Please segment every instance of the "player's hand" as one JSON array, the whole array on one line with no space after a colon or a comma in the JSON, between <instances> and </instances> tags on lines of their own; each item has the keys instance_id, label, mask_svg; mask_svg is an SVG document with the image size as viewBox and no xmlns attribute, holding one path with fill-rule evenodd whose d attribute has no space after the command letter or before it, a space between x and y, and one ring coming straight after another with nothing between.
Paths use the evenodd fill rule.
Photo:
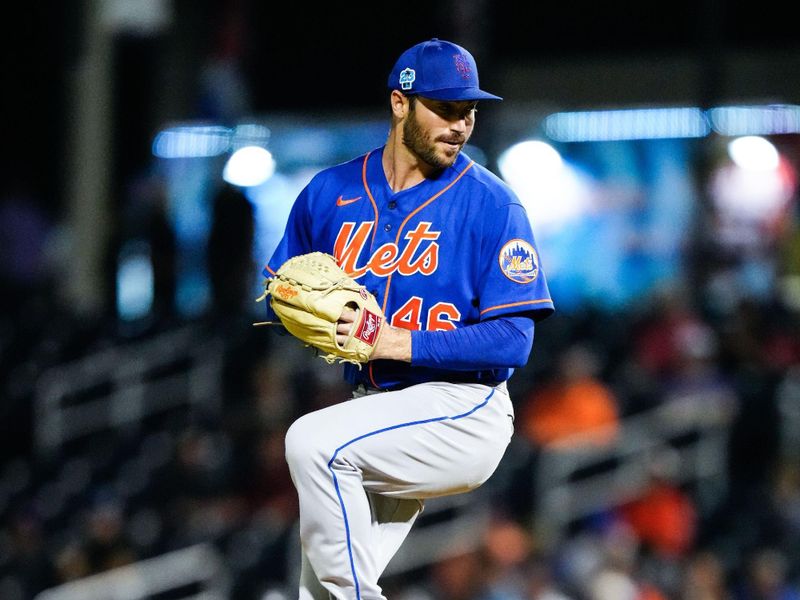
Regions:
<instances>
[{"instance_id":1,"label":"player's hand","mask_svg":"<svg viewBox=\"0 0 800 600\"><path fill-rule=\"evenodd\" d=\"M336 341L338 345L342 346L346 343L347 339L350 334L357 315L356 311L348 307L345 307L337 323L337 330Z\"/></svg>"},{"instance_id":2,"label":"player's hand","mask_svg":"<svg viewBox=\"0 0 800 600\"><path fill-rule=\"evenodd\" d=\"M409 330L393 327L386 323L381 329L377 343L373 352L372 359L388 359L411 362L411 335ZM337 333L336 338L337 344L342 345L347 341L357 316L356 311L345 306L337 323Z\"/></svg>"}]
</instances>

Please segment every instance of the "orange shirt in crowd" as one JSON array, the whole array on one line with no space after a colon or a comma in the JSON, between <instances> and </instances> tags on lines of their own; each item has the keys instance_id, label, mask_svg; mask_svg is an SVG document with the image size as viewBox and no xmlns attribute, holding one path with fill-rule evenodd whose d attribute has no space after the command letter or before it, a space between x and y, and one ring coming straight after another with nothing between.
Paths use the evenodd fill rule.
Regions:
<instances>
[{"instance_id":1,"label":"orange shirt in crowd","mask_svg":"<svg viewBox=\"0 0 800 600\"><path fill-rule=\"evenodd\" d=\"M551 445L568 445L573 441L568 439L577 434L585 434L584 443L603 445L613 440L616 436L619 424L619 418L616 400L610 390L601 382L591 377L587 377L567 383L558 383L548 386L534 393L523 407L520 416L522 432L535 444L544 446Z\"/></svg>"},{"instance_id":2,"label":"orange shirt in crowd","mask_svg":"<svg viewBox=\"0 0 800 600\"><path fill-rule=\"evenodd\" d=\"M694 541L697 515L691 499L678 488L667 483L657 483L641 497L621 508L621 515L631 526L640 539L662 555L676 557L681 556L691 549Z\"/></svg>"}]
</instances>

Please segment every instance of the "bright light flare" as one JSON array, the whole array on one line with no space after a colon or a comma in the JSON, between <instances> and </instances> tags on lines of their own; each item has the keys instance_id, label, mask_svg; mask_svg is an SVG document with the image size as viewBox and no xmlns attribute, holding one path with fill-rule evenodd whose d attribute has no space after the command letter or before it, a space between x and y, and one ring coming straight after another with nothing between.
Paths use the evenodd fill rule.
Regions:
<instances>
[{"instance_id":1,"label":"bright light flare","mask_svg":"<svg viewBox=\"0 0 800 600\"><path fill-rule=\"evenodd\" d=\"M154 155L163 158L196 158L217 156L228 151L230 146L231 130L221 126L178 126L161 131L154 140L152 150Z\"/></svg>"},{"instance_id":2,"label":"bright light flare","mask_svg":"<svg viewBox=\"0 0 800 600\"><path fill-rule=\"evenodd\" d=\"M534 175L560 170L563 165L562 157L553 147L544 142L536 140L530 140L514 144L499 157L498 165L502 175L508 181L528 181Z\"/></svg>"},{"instance_id":3,"label":"bright light flare","mask_svg":"<svg viewBox=\"0 0 800 600\"><path fill-rule=\"evenodd\" d=\"M529 140L515 144L501 154L498 159L498 166L501 176L515 192L526 209L536 229L540 231L552 227L557 229L566 223L578 217L588 210L590 193L586 184L581 181L575 169L566 164L556 149L544 142L536 140Z\"/></svg>"},{"instance_id":4,"label":"bright light flare","mask_svg":"<svg viewBox=\"0 0 800 600\"><path fill-rule=\"evenodd\" d=\"M268 180L275 173L275 160L269 151L259 146L245 146L232 153L223 170L223 179L230 184L242 187L252 187L260 185Z\"/></svg>"},{"instance_id":5,"label":"bright light flare","mask_svg":"<svg viewBox=\"0 0 800 600\"><path fill-rule=\"evenodd\" d=\"M728 154L733 162L739 167L748 171L771 171L777 169L779 165L780 159L778 151L773 144L766 139L759 136L744 136L732 140L728 145Z\"/></svg>"},{"instance_id":6,"label":"bright light flare","mask_svg":"<svg viewBox=\"0 0 800 600\"><path fill-rule=\"evenodd\" d=\"M549 138L562 142L579 142L647 139L682 138L697 138L706 136L709 131L709 125L702 110L696 107L664 108L609 110L553 113L544 120L544 128Z\"/></svg>"}]
</instances>

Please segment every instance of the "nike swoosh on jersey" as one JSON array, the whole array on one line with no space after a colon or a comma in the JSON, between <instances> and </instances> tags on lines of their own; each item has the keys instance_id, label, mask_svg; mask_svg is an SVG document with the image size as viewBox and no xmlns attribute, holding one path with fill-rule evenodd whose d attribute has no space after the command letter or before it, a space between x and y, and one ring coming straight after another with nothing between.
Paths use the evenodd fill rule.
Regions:
<instances>
[{"instance_id":1,"label":"nike swoosh on jersey","mask_svg":"<svg viewBox=\"0 0 800 600\"><path fill-rule=\"evenodd\" d=\"M358 201L363 197L361 196L355 198L345 199L340 195L337 200L336 203L337 206L345 206L349 204L351 204Z\"/></svg>"}]
</instances>

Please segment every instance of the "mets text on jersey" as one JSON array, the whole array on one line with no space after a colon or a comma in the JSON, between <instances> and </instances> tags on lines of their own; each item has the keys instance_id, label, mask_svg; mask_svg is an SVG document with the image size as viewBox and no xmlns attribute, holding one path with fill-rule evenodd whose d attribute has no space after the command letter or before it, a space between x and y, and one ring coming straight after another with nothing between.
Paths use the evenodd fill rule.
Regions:
<instances>
[{"instance_id":1,"label":"mets text on jersey","mask_svg":"<svg viewBox=\"0 0 800 600\"><path fill-rule=\"evenodd\" d=\"M373 221L359 223L347 222L342 224L335 240L333 253L340 267L353 278L358 278L369 271L378 276L384 277L396 272L407 277L416 273L429 275L435 272L439 263L439 245L436 241L441 235L441 231L431 231L432 222L420 222L414 229L407 232L404 237L408 242L401 251L397 242L389 242L382 245L373 252L366 264L358 266L357 262L375 225Z\"/></svg>"}]
</instances>

